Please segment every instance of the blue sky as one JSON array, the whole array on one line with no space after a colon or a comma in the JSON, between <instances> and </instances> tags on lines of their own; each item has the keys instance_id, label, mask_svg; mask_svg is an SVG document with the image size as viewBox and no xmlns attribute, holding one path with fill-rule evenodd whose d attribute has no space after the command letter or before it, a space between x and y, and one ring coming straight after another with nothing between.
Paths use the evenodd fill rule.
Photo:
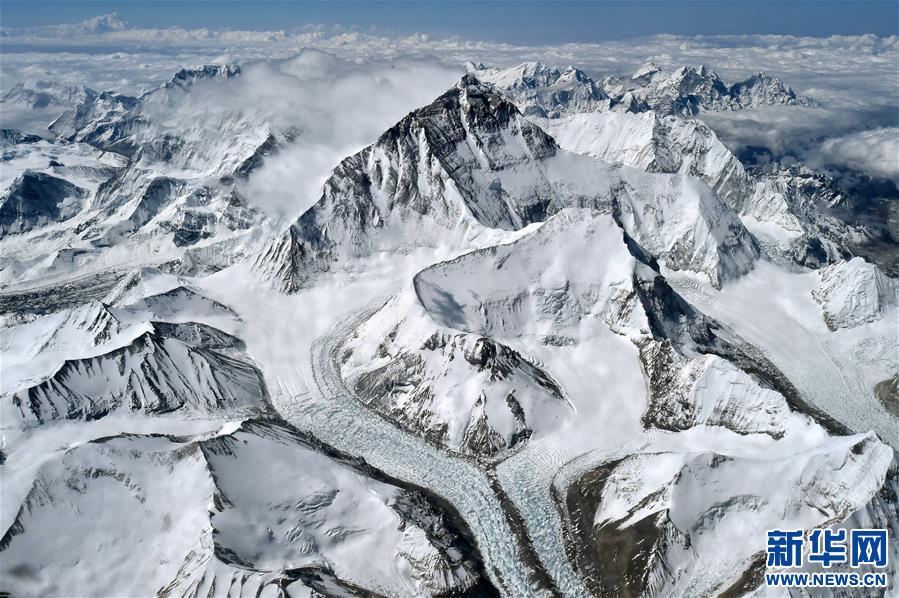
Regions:
<instances>
[{"instance_id":1,"label":"blue sky","mask_svg":"<svg viewBox=\"0 0 899 598\"><path fill-rule=\"evenodd\" d=\"M683 35L722 34L786 34L820 36L869 33L888 35L899 33L899 1L840 1L705 1L527 2L483 2L461 1L423 2L369 1L324 2L216 1L60 1L1 1L0 6L0 26L17 27L71 23L113 11L135 26L148 28L178 26L187 28L290 29L310 24L336 25L384 34L407 34L415 32L488 41L535 44L602 41L664 33Z\"/></svg>"}]
</instances>

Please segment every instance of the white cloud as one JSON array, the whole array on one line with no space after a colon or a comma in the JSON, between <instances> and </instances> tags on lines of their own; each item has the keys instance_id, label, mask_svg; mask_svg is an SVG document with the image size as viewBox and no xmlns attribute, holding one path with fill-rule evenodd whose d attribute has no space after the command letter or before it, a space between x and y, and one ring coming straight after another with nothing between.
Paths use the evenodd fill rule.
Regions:
<instances>
[{"instance_id":1,"label":"white cloud","mask_svg":"<svg viewBox=\"0 0 899 598\"><path fill-rule=\"evenodd\" d=\"M300 135L286 149L268 158L260 169L253 174L242 191L248 200L278 220L294 219L319 198L323 182L341 159L362 149L411 110L428 103L452 86L461 74L461 69L449 68L435 61L395 62L375 61L360 65L315 50L306 50L287 60L259 62L245 66L242 76L230 83L226 100L220 90L205 88L214 93L218 108L248 110L253 107L278 129L299 129ZM209 99L200 95L194 100L200 104L210 104Z\"/></svg>"},{"instance_id":2,"label":"white cloud","mask_svg":"<svg viewBox=\"0 0 899 598\"><path fill-rule=\"evenodd\" d=\"M6 38L51 38L66 39L88 37L132 29L126 21L122 20L116 12L106 14L94 17L78 23L20 28L12 28L4 27L0 28L0 35Z\"/></svg>"},{"instance_id":3,"label":"white cloud","mask_svg":"<svg viewBox=\"0 0 899 598\"><path fill-rule=\"evenodd\" d=\"M862 171L878 177L891 180L899 187L899 127L886 127L824 140L820 145L812 149L802 157L811 166L820 168L841 167Z\"/></svg>"}]
</instances>

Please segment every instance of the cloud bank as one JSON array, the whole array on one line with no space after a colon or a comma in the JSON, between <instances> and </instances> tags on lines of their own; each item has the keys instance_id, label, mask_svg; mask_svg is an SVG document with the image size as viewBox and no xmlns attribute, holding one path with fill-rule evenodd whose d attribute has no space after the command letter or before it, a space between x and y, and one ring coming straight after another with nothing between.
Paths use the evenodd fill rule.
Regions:
<instances>
[{"instance_id":1,"label":"cloud bank","mask_svg":"<svg viewBox=\"0 0 899 598\"><path fill-rule=\"evenodd\" d=\"M811 166L825 169L836 166L857 170L881 178L892 180L899 188L899 127L886 127L824 140L817 149L809 152L804 157L806 162Z\"/></svg>"},{"instance_id":2,"label":"cloud bank","mask_svg":"<svg viewBox=\"0 0 899 598\"><path fill-rule=\"evenodd\" d=\"M530 60L580 67L596 78L609 74L629 74L649 59L666 68L704 63L727 80L739 80L763 70L821 103L818 107L781 107L729 113L707 113L702 116L735 152L762 146L776 159L791 156L816 164L866 169L875 176L896 180L896 164L889 160L899 122L899 38L868 35L819 38L769 35L688 37L665 35L613 42L526 46L465 40L457 37L434 39L422 34L388 37L314 24L295 30L257 31L132 27L113 14L80 23L27 29L0 29L3 59L0 65L0 86L4 91L19 81L46 79L138 94L166 80L178 68L211 62L240 62L246 70L228 102L249 102L246 106L263 107L289 125L302 129L307 150L298 150L297 162L266 165L275 180L291 181L283 188L266 188L260 181L252 181L261 197L287 196L312 183L306 171L315 164L335 161L373 141L377 134L412 109L432 99L450 85L466 60L506 67Z\"/></svg>"},{"instance_id":3,"label":"cloud bank","mask_svg":"<svg viewBox=\"0 0 899 598\"><path fill-rule=\"evenodd\" d=\"M412 109L428 103L452 86L462 71L429 61L401 62L371 62L361 66L315 50L306 50L291 59L249 65L236 83L229 101L242 106L264 106L275 126L299 130L296 140L285 149L266 160L261 168L252 175L243 191L247 198L277 220L293 219L319 199L322 184L339 161L365 147Z\"/></svg>"}]
</instances>

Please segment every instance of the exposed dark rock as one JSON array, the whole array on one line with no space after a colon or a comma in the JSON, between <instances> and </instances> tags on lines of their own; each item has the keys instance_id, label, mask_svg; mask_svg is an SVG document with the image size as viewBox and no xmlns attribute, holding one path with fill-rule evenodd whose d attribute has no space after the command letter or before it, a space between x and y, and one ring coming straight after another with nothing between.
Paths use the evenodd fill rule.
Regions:
<instances>
[{"instance_id":1,"label":"exposed dark rock","mask_svg":"<svg viewBox=\"0 0 899 598\"><path fill-rule=\"evenodd\" d=\"M81 202L87 195L86 191L65 180L45 173L28 170L18 177L0 198L0 233L7 234L24 233L38 227L63 221L77 214L81 209Z\"/></svg>"}]
</instances>

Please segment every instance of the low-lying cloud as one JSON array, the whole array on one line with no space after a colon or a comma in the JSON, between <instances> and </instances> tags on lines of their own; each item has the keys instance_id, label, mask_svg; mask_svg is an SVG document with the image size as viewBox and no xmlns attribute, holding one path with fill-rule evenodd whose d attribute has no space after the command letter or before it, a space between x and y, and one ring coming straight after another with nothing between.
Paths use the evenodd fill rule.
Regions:
<instances>
[{"instance_id":1,"label":"low-lying cloud","mask_svg":"<svg viewBox=\"0 0 899 598\"><path fill-rule=\"evenodd\" d=\"M876 177L891 180L899 187L899 127L887 127L855 133L825 140L818 146L809 150L804 156L804 161L813 167L825 169L836 167L842 167L860 171Z\"/></svg>"}]
</instances>

